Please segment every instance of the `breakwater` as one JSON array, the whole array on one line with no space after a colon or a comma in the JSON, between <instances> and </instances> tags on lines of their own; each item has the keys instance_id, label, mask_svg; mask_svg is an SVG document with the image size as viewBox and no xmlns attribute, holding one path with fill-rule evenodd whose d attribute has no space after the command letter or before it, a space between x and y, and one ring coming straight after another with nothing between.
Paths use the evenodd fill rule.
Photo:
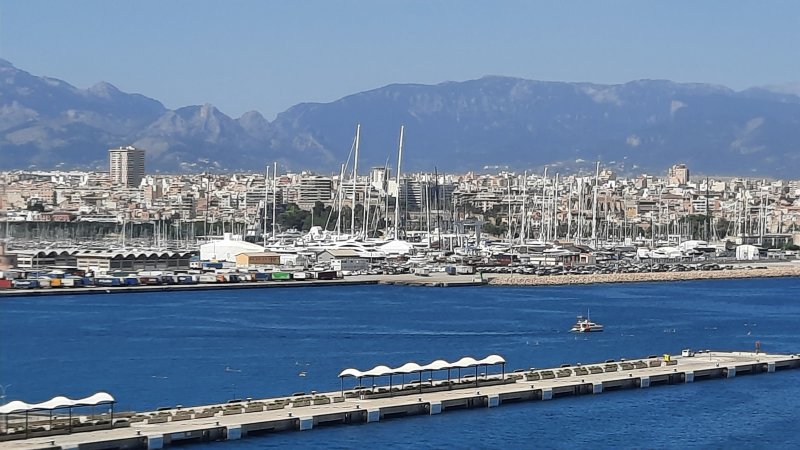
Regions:
<instances>
[{"instance_id":1,"label":"breakwater","mask_svg":"<svg viewBox=\"0 0 800 450\"><path fill-rule=\"evenodd\" d=\"M503 274L491 275L487 277L489 285L502 286L524 286L571 285L622 283L657 282L702 280L755 278L794 277L800 277L800 267L783 265L746 269L742 268L718 271L655 272L647 273L622 273L575 275L551 275L539 276L535 275Z\"/></svg>"}]
</instances>

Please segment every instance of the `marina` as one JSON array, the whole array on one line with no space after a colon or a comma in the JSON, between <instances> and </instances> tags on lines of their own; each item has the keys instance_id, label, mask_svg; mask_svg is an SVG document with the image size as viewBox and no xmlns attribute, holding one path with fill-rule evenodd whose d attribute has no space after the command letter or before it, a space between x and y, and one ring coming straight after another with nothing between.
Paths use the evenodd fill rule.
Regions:
<instances>
[{"instance_id":1,"label":"marina","mask_svg":"<svg viewBox=\"0 0 800 450\"><path fill-rule=\"evenodd\" d=\"M109 428L83 432L41 431L25 439L0 441L1 449L33 449L40 448L83 449L96 448L159 449L169 445L239 439L284 431L307 431L323 426L376 422L413 415L438 415L456 409L491 408L522 401L546 401L568 396L593 395L624 389L643 389L663 385L684 384L709 379L730 379L744 375L768 373L800 367L800 354L769 354L754 352L725 352L684 350L680 355L667 355L590 364L577 364L545 369L533 369L490 375L489 370L472 378L460 378L397 386L395 390L387 386L311 394L299 393L290 397L239 400L223 404L189 407L161 408L157 411L90 418L90 423L106 423ZM14 438L13 434L2 438Z\"/></svg>"}]
</instances>

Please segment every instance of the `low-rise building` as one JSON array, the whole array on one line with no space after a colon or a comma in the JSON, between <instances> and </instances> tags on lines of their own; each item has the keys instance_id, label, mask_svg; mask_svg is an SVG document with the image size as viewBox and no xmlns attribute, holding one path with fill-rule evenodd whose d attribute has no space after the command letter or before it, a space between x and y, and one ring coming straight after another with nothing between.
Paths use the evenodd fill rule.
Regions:
<instances>
[{"instance_id":1,"label":"low-rise building","mask_svg":"<svg viewBox=\"0 0 800 450\"><path fill-rule=\"evenodd\" d=\"M368 260L362 257L354 250L338 249L334 249L330 250L326 250L317 255L317 262L330 263L332 270L343 271L358 271L368 269L369 265Z\"/></svg>"},{"instance_id":2,"label":"low-rise building","mask_svg":"<svg viewBox=\"0 0 800 450\"><path fill-rule=\"evenodd\" d=\"M250 252L246 253L241 253L236 256L236 266L242 268L264 266L275 266L280 265L280 261L281 257L280 254L272 252Z\"/></svg>"}]
</instances>

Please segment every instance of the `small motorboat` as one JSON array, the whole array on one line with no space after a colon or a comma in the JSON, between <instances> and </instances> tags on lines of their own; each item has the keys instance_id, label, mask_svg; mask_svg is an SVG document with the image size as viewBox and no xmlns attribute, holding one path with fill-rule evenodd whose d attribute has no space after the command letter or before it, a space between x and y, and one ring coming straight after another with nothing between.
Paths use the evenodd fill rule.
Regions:
<instances>
[{"instance_id":1,"label":"small motorboat","mask_svg":"<svg viewBox=\"0 0 800 450\"><path fill-rule=\"evenodd\" d=\"M577 319L576 324L574 324L570 330L570 332L584 333L589 332L601 332L604 330L604 326L600 324L591 321L587 311L587 316L578 316Z\"/></svg>"}]
</instances>

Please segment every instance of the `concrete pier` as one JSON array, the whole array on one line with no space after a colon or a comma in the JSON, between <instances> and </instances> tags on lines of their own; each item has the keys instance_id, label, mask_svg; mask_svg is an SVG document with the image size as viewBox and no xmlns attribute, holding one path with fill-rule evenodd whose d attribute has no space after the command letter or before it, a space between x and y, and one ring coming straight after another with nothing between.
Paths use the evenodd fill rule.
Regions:
<instances>
[{"instance_id":1,"label":"concrete pier","mask_svg":"<svg viewBox=\"0 0 800 450\"><path fill-rule=\"evenodd\" d=\"M608 395L619 389L653 388L662 385L687 383L710 379L726 379L749 374L766 374L800 367L800 354L783 355L746 352L698 352L685 356L672 356L668 358L649 358L513 372L501 375L442 382L406 391L401 390L388 396L371 393L346 391L343 398L340 391L304 396L249 400L245 402L146 412L116 419L113 428L99 429L90 426L90 431L57 434L58 430L34 432L26 440L24 435L0 435L0 449L76 448L83 449L115 448L136 449L160 449L173 445L238 439L283 431L307 431L322 425L376 422L405 416L446 414L448 410L471 408L494 408L510 402L552 400L567 396L594 394Z\"/></svg>"}]
</instances>

